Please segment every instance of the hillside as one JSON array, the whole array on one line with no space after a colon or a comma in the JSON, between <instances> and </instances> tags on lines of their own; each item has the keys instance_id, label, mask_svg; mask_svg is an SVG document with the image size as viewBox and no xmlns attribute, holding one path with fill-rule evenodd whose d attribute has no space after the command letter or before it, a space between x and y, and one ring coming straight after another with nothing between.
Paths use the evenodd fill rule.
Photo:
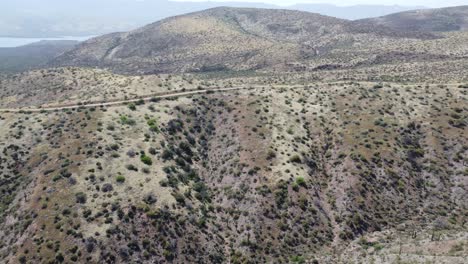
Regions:
<instances>
[{"instance_id":1,"label":"hillside","mask_svg":"<svg viewBox=\"0 0 468 264\"><path fill-rule=\"evenodd\" d=\"M34 0L18 0L14 1L3 1L2 10L0 10L0 32L1 36L32 37L93 36L131 30L168 17L194 12L216 7L220 5L218 1L184 1L156 0L151 1L119 0L82 0L78 2L55 0L38 1ZM418 9L422 7L406 6L362 5L356 6L337 6L326 4L304 4L280 7L275 5L262 3L256 2L223 2L222 4L232 7L269 8L284 8L319 13L325 15L349 19L354 19L374 17L402 11Z\"/></svg>"},{"instance_id":2,"label":"hillside","mask_svg":"<svg viewBox=\"0 0 468 264\"><path fill-rule=\"evenodd\" d=\"M238 92L215 93L111 107L78 107L74 110L12 113L0 113L0 147L2 192L0 208L0 255L10 263L64 262L111 263L143 262L148 263L242 263L249 262L272 263L301 263L305 260L318 260L322 263L351 263L339 260L346 255L361 264L367 258L385 260L418 258L424 263L436 253L442 263L462 263L468 251L462 241L466 234L466 155L467 150L466 87L458 84L438 85L352 82L324 83L315 82L305 86L292 84L280 85L271 80L259 86L249 82Z\"/></svg>"},{"instance_id":3,"label":"hillside","mask_svg":"<svg viewBox=\"0 0 468 264\"><path fill-rule=\"evenodd\" d=\"M298 11L240 8L217 8L162 20L131 32L111 34L89 40L60 55L49 65L61 66L0 75L0 264L62 263L193 263L390 264L465 264L468 256L468 48L468 31L402 30L370 21L351 21Z\"/></svg>"},{"instance_id":4,"label":"hillside","mask_svg":"<svg viewBox=\"0 0 468 264\"><path fill-rule=\"evenodd\" d=\"M302 61L328 54L333 49L350 45L354 42L353 37L359 37L364 39L385 38L395 39L408 38L420 38L431 37L427 35L409 34L393 31L383 27L353 22L306 12L283 10L228 8L214 8L206 11L170 18L127 33L117 33L95 38L81 44L75 49L59 57L50 65L57 66L84 66L109 68L117 72L130 73L140 73L199 72L208 71L269 69L277 67L284 68L286 62Z\"/></svg>"},{"instance_id":5,"label":"hillside","mask_svg":"<svg viewBox=\"0 0 468 264\"><path fill-rule=\"evenodd\" d=\"M0 72L16 72L44 66L55 57L65 52L70 50L79 43L76 41L41 41L39 42L19 47L11 48L0 48Z\"/></svg>"},{"instance_id":6,"label":"hillside","mask_svg":"<svg viewBox=\"0 0 468 264\"><path fill-rule=\"evenodd\" d=\"M466 31L468 31L468 6L460 6L456 7L435 9L430 9L410 11L393 14L377 18L373 18L362 20L368 23L374 23L380 25L399 31L428 32Z\"/></svg>"}]
</instances>

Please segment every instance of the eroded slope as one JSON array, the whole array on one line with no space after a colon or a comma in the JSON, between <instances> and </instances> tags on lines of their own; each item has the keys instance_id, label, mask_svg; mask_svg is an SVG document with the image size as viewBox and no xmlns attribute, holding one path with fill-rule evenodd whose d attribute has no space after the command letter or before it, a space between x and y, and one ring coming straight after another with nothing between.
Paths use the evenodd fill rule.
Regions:
<instances>
[{"instance_id":1,"label":"eroded slope","mask_svg":"<svg viewBox=\"0 0 468 264\"><path fill-rule=\"evenodd\" d=\"M306 86L261 88L148 103L131 108L126 106L28 114L3 113L0 120L2 157L2 180L11 182L2 191L10 193L2 199L1 224L1 256L9 262L77 261L90 263L165 262L239 263L244 262L285 262L318 259L330 254L329 261L337 261L345 245L361 236L397 228L407 235L417 228L416 238L422 238L434 229L442 240L466 235L466 159L467 143L466 88L460 85L416 85L356 83L318 83ZM370 254L376 257L392 253L398 237L388 236L387 244L371 236L356 244L363 248L377 248ZM466 254L466 246L455 239L453 247L439 253L454 263L461 262ZM349 258L360 262L365 256L352 254Z\"/></svg>"}]
</instances>

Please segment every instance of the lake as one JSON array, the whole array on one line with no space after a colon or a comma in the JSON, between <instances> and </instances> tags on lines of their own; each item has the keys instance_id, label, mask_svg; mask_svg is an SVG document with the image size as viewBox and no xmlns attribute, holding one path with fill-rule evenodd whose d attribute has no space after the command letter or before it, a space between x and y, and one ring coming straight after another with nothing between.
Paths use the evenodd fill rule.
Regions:
<instances>
[{"instance_id":1,"label":"lake","mask_svg":"<svg viewBox=\"0 0 468 264\"><path fill-rule=\"evenodd\" d=\"M79 37L65 36L67 37L55 38L25 38L5 37L0 37L0 48L3 47L16 47L25 45L29 44L43 40L71 40L84 41L93 37L95 36L91 36Z\"/></svg>"}]
</instances>

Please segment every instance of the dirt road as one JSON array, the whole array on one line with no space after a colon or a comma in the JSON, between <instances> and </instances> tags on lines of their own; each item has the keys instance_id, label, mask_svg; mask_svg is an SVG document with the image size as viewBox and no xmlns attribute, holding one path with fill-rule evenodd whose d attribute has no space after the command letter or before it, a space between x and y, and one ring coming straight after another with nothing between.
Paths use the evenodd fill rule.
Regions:
<instances>
[{"instance_id":1,"label":"dirt road","mask_svg":"<svg viewBox=\"0 0 468 264\"><path fill-rule=\"evenodd\" d=\"M107 102L98 102L86 104L63 105L57 106L44 107L34 108L27 108L5 109L0 109L0 112L36 112L53 111L71 109L83 108L104 107L134 103L142 100L146 102L151 100L168 98L193 95L210 93L213 92L223 92L236 90L247 89L252 87L233 87L231 88L207 89L171 93L159 95L154 95L146 97L142 97L133 99L123 100Z\"/></svg>"}]
</instances>

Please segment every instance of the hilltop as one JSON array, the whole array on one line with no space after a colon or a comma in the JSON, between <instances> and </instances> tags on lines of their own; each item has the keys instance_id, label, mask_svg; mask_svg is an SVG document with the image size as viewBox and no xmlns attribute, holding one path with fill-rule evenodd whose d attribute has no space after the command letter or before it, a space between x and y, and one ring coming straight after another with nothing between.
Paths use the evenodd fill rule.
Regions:
<instances>
[{"instance_id":1,"label":"hilltop","mask_svg":"<svg viewBox=\"0 0 468 264\"><path fill-rule=\"evenodd\" d=\"M306 12L270 9L227 8L222 7L166 19L130 32L110 34L87 41L56 59L51 65L56 66L81 66L110 68L118 72L143 74L154 73L219 71L226 70L247 70L284 68L286 63L301 62L325 55L339 48L353 44L355 36L368 40L386 38L397 40L404 38L430 38L430 35L408 34L395 31L379 26L354 22Z\"/></svg>"},{"instance_id":2,"label":"hilltop","mask_svg":"<svg viewBox=\"0 0 468 264\"><path fill-rule=\"evenodd\" d=\"M430 9L409 11L393 14L381 17L362 20L368 23L373 23L387 27L398 31L421 32L437 32L460 31L468 31L468 6L460 6L455 7L436 9Z\"/></svg>"}]
</instances>

